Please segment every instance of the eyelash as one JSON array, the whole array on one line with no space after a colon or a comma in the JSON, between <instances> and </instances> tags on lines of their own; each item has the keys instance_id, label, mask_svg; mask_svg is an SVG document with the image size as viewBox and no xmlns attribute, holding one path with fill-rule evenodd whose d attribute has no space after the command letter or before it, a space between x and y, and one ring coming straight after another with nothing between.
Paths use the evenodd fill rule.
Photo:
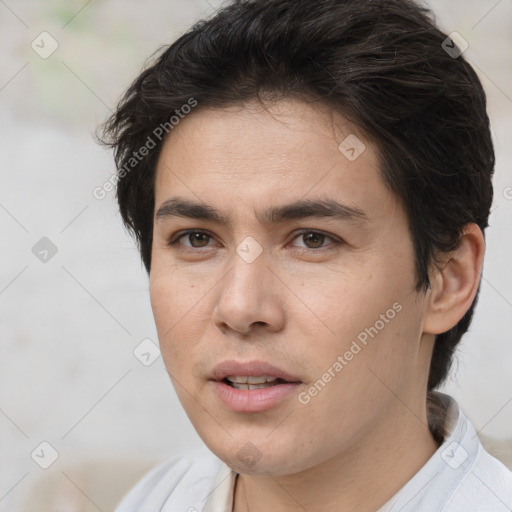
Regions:
<instances>
[{"instance_id":1,"label":"eyelash","mask_svg":"<svg viewBox=\"0 0 512 512\"><path fill-rule=\"evenodd\" d=\"M296 240L297 238L306 234L313 234L322 236L333 241L333 243L316 248L300 247L295 248L317 251L324 249L330 245L341 245L343 242L336 237L327 234L321 231L308 229L304 229L294 234L292 241ZM195 233L199 233L207 236L211 238L215 238L212 234L204 230L195 230L194 229L180 232L173 236L167 244L171 247L176 246L181 238ZM186 250L191 250L195 251L208 248L209 246L200 247L184 246Z\"/></svg>"}]
</instances>

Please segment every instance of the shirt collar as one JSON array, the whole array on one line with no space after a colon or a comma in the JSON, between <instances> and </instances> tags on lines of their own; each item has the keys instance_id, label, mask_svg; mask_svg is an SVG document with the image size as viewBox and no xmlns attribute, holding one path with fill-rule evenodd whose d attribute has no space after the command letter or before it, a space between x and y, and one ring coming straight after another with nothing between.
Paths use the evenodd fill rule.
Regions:
<instances>
[{"instance_id":1,"label":"shirt collar","mask_svg":"<svg viewBox=\"0 0 512 512\"><path fill-rule=\"evenodd\" d=\"M233 508L233 502L235 486L238 475L239 474L229 468L224 462L217 474L210 493L203 509L203 512L232 512Z\"/></svg>"},{"instance_id":2,"label":"shirt collar","mask_svg":"<svg viewBox=\"0 0 512 512\"><path fill-rule=\"evenodd\" d=\"M437 391L428 392L427 401L428 421L431 432L440 445L438 449L426 463L378 512L414 512L426 505L428 510L440 510L462 478L469 470L476 459L481 445L474 428L464 415L453 398ZM216 477L211 491L202 512L232 512L234 492L238 474L223 463Z\"/></svg>"},{"instance_id":3,"label":"shirt collar","mask_svg":"<svg viewBox=\"0 0 512 512\"><path fill-rule=\"evenodd\" d=\"M434 436L443 440L438 449L426 463L378 512L416 512L420 510L442 510L443 506L454 492L465 475L469 472L476 460L482 448L480 441L474 428L462 412L454 398L439 392L430 392L428 398L429 424Z\"/></svg>"}]
</instances>

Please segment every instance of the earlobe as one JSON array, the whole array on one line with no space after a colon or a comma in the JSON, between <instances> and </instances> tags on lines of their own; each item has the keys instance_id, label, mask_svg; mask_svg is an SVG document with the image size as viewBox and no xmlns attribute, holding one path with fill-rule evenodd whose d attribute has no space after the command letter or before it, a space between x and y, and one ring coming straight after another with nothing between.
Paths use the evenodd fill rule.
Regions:
<instances>
[{"instance_id":1,"label":"earlobe","mask_svg":"<svg viewBox=\"0 0 512 512\"><path fill-rule=\"evenodd\" d=\"M457 247L447 255L444 261L433 273L431 277L431 289L429 299L429 306L424 324L424 333L439 334L448 331L458 323L472 304L478 289L480 280L485 249L485 243L482 232L476 224L471 223L464 226L463 233Z\"/></svg>"}]
</instances>

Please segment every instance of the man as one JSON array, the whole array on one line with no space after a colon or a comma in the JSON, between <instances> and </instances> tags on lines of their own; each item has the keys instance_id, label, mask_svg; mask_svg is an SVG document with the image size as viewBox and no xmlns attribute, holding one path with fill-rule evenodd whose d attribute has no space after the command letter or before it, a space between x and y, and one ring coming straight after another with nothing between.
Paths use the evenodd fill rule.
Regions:
<instances>
[{"instance_id":1,"label":"man","mask_svg":"<svg viewBox=\"0 0 512 512\"><path fill-rule=\"evenodd\" d=\"M484 90L454 41L435 27L427 10L408 0L244 0L228 5L209 20L198 23L161 54L157 60L136 79L105 126L104 139L114 147L118 171L117 195L123 220L134 233L149 277L151 300L164 362L184 409L208 449L175 458L148 474L118 507L117 511L373 511L434 512L506 511L512 508L512 473L484 450L473 428L452 398L435 391L446 377L455 347L469 326L478 293L484 253L484 235L492 199L493 152Z\"/></svg>"}]
</instances>

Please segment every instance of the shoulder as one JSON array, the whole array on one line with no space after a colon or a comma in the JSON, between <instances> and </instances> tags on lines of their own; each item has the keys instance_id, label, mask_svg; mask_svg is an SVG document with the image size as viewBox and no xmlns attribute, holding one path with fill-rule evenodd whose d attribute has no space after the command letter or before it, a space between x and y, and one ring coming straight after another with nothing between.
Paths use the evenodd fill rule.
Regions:
<instances>
[{"instance_id":1,"label":"shoulder","mask_svg":"<svg viewBox=\"0 0 512 512\"><path fill-rule=\"evenodd\" d=\"M201 510L223 463L205 447L193 450L188 453L179 454L155 467L138 482L119 504L114 512L147 512L179 510L192 512Z\"/></svg>"},{"instance_id":2,"label":"shoulder","mask_svg":"<svg viewBox=\"0 0 512 512\"><path fill-rule=\"evenodd\" d=\"M480 444L478 454L472 466L464 475L456 489L443 508L443 512L498 512L509 512L512 507L512 471L497 459L491 455Z\"/></svg>"}]
</instances>

